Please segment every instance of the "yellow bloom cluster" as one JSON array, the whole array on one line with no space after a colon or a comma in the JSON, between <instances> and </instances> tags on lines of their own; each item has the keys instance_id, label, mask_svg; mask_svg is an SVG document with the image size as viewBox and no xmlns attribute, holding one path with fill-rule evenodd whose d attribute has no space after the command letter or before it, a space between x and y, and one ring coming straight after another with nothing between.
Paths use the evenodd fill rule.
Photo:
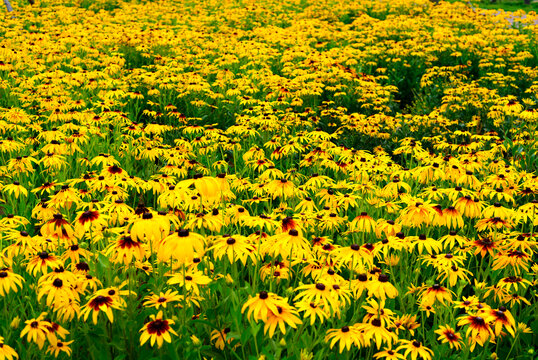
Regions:
<instances>
[{"instance_id":1,"label":"yellow bloom cluster","mask_svg":"<svg viewBox=\"0 0 538 360\"><path fill-rule=\"evenodd\" d=\"M513 26L505 13L474 9L461 2L418 0L370 0L350 2L323 0L225 0L191 1L45 0L33 6L14 3L16 14L0 20L0 323L16 330L21 319L25 325L15 336L0 337L0 359L28 358L54 356L151 358L168 353L180 358L229 357L328 358L333 346L355 358L430 359L453 353L453 357L517 356L532 344L530 319L536 313L538 196L538 69L536 14L519 14L521 26Z\"/></svg>"}]
</instances>

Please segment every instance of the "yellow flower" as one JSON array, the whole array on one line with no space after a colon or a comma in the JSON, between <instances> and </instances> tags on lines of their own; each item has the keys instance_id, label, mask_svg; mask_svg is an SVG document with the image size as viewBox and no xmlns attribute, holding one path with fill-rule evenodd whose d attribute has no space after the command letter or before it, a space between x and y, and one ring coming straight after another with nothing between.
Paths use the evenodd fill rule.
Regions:
<instances>
[{"instance_id":1,"label":"yellow flower","mask_svg":"<svg viewBox=\"0 0 538 360\"><path fill-rule=\"evenodd\" d=\"M48 334L48 328L51 327L51 323L42 319L48 314L43 312L38 318L25 321L26 325L21 332L20 337L23 338L26 334L28 343L31 341L37 344L40 349L42 349Z\"/></svg>"},{"instance_id":2,"label":"yellow flower","mask_svg":"<svg viewBox=\"0 0 538 360\"><path fill-rule=\"evenodd\" d=\"M140 344L142 345L149 340L152 347L156 342L160 349L164 342L171 343L172 340L170 334L178 336L178 334L169 326L175 323L173 320L163 318L163 314L161 310L157 315L150 315L151 321L145 324L140 331L142 333L140 337Z\"/></svg>"},{"instance_id":3,"label":"yellow flower","mask_svg":"<svg viewBox=\"0 0 538 360\"><path fill-rule=\"evenodd\" d=\"M19 357L17 353L13 348L8 345L4 343L4 338L0 336L0 359L5 360L9 360L18 359Z\"/></svg>"},{"instance_id":4,"label":"yellow flower","mask_svg":"<svg viewBox=\"0 0 538 360\"><path fill-rule=\"evenodd\" d=\"M403 355L406 359L408 355L411 355L411 360L415 360L419 357L425 360L431 360L433 355L434 354L432 350L422 345L421 342L414 340L400 340L402 344L396 350L398 351L402 349L405 350Z\"/></svg>"},{"instance_id":5,"label":"yellow flower","mask_svg":"<svg viewBox=\"0 0 538 360\"><path fill-rule=\"evenodd\" d=\"M325 338L325 342L330 343L330 348L332 349L336 343L339 343L339 353L342 353L344 349L349 351L353 345L357 347L361 347L363 342L362 334L356 327L352 326L344 326L339 329L329 329Z\"/></svg>"},{"instance_id":6,"label":"yellow flower","mask_svg":"<svg viewBox=\"0 0 538 360\"><path fill-rule=\"evenodd\" d=\"M302 324L302 322L298 316L298 311L287 303L287 299L283 299L282 303L276 307L276 312L269 310L267 318L265 321L264 334L268 333L269 337L273 337L276 329L279 328L282 334L286 334L286 325L288 325L295 329L296 329L298 324Z\"/></svg>"},{"instance_id":7,"label":"yellow flower","mask_svg":"<svg viewBox=\"0 0 538 360\"><path fill-rule=\"evenodd\" d=\"M50 344L47 350L47 353L53 354L56 358L62 352L64 352L67 356L71 356L72 351L69 347L70 344L74 342L72 341L74 340L66 342L58 340L59 341L53 342L55 343Z\"/></svg>"},{"instance_id":8,"label":"yellow flower","mask_svg":"<svg viewBox=\"0 0 538 360\"><path fill-rule=\"evenodd\" d=\"M460 334L455 331L454 329L447 325L448 326L440 326L440 328L434 332L439 335L438 340L442 341L442 343L448 343L450 346L450 348L461 349L462 338Z\"/></svg>"}]
</instances>

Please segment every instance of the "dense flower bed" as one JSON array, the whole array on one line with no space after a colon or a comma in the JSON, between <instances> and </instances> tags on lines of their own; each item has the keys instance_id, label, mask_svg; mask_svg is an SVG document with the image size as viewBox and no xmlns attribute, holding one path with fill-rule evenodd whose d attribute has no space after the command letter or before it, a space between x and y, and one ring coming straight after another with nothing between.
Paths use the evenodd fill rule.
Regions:
<instances>
[{"instance_id":1,"label":"dense flower bed","mask_svg":"<svg viewBox=\"0 0 538 360\"><path fill-rule=\"evenodd\" d=\"M45 0L31 7L15 3L15 17L4 13L0 26L0 253L0 359L67 356L97 359L280 359L325 359L348 358L402 359L533 358L538 328L536 296L537 202L538 39L535 14L508 14L469 8L465 3L391 0L340 1L308 0L119 2L115 0L70 2Z\"/></svg>"}]
</instances>

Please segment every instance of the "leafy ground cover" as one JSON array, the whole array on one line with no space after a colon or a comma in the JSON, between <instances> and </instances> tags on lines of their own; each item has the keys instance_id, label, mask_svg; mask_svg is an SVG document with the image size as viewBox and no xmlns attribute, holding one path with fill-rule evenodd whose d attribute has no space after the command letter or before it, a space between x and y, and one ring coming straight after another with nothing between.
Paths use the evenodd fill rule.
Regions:
<instances>
[{"instance_id":1,"label":"leafy ground cover","mask_svg":"<svg viewBox=\"0 0 538 360\"><path fill-rule=\"evenodd\" d=\"M183 359L533 359L538 325L536 300L537 150L538 55L536 17L531 12L514 24L507 13L473 9L463 3L391 0L339 1L322 0L194 1L123 2L112 0L69 2L44 0L31 7L15 2L15 16L4 14L0 26L0 166L1 193L0 244L0 358Z\"/></svg>"},{"instance_id":2,"label":"leafy ground cover","mask_svg":"<svg viewBox=\"0 0 538 360\"><path fill-rule=\"evenodd\" d=\"M514 12L519 10L530 11L534 11L538 10L538 2L534 1L528 2L524 0L499 0L495 1L487 0L480 0L476 1L470 1L471 4L478 7L486 9L501 9L506 11L510 11ZM454 0L457 1L463 1L461 0ZM466 2L469 3L469 1Z\"/></svg>"}]
</instances>

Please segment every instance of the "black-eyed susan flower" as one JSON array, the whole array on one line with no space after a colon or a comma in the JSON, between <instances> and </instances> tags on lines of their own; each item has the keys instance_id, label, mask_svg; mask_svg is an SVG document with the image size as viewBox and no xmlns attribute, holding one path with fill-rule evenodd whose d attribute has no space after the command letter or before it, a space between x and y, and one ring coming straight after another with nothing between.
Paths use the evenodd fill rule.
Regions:
<instances>
[{"instance_id":1,"label":"black-eyed susan flower","mask_svg":"<svg viewBox=\"0 0 538 360\"><path fill-rule=\"evenodd\" d=\"M389 347L385 347L384 350L376 353L372 356L376 359L395 360L405 359L404 355Z\"/></svg>"},{"instance_id":2,"label":"black-eyed susan flower","mask_svg":"<svg viewBox=\"0 0 538 360\"><path fill-rule=\"evenodd\" d=\"M502 278L496 285L508 291L512 289L516 291L520 288L525 289L530 285L531 285L531 282L526 279L523 278L518 276L507 276L509 277Z\"/></svg>"},{"instance_id":3,"label":"black-eyed susan flower","mask_svg":"<svg viewBox=\"0 0 538 360\"><path fill-rule=\"evenodd\" d=\"M154 294L146 296L143 305L147 307L154 307L157 309L162 306L162 307L166 308L168 303L177 302L181 301L183 297L176 291L173 291L169 289L165 293L161 292L158 295Z\"/></svg>"},{"instance_id":4,"label":"black-eyed susan flower","mask_svg":"<svg viewBox=\"0 0 538 360\"><path fill-rule=\"evenodd\" d=\"M310 319L310 326L317 322L322 323L330 316L330 312L326 311L324 306L322 304L318 303L304 301L300 301L295 304L298 311L303 314L304 319Z\"/></svg>"},{"instance_id":5,"label":"black-eyed susan flower","mask_svg":"<svg viewBox=\"0 0 538 360\"><path fill-rule=\"evenodd\" d=\"M247 317L249 321L253 319L256 321L263 320L267 319L269 311L274 312L278 312L277 307L286 301L281 297L276 294L265 291L261 291L257 296L251 297L246 301L242 307L241 312L244 313L248 309L247 313Z\"/></svg>"},{"instance_id":6,"label":"black-eyed susan flower","mask_svg":"<svg viewBox=\"0 0 538 360\"><path fill-rule=\"evenodd\" d=\"M289 262L285 261L285 262L275 261L265 265L260 268L260 277L262 281L266 281L266 280L270 281L275 278L278 282L282 280L290 278L290 273Z\"/></svg>"},{"instance_id":7,"label":"black-eyed susan flower","mask_svg":"<svg viewBox=\"0 0 538 360\"><path fill-rule=\"evenodd\" d=\"M337 342L339 345L339 353L343 353L344 349L349 351L353 345L354 346L361 347L363 343L362 334L356 327L352 326L344 326L339 329L329 329L325 337L325 342L329 343L331 350Z\"/></svg>"},{"instance_id":8,"label":"black-eyed susan flower","mask_svg":"<svg viewBox=\"0 0 538 360\"><path fill-rule=\"evenodd\" d=\"M503 269L509 267L518 275L525 271L529 271L529 263L532 258L532 254L519 250L509 250L498 253L495 258L492 265L493 270Z\"/></svg>"},{"instance_id":9,"label":"black-eyed susan flower","mask_svg":"<svg viewBox=\"0 0 538 360\"><path fill-rule=\"evenodd\" d=\"M351 288L353 292L355 299L357 299L361 297L363 293L365 293L368 288L370 283L370 279L366 273L361 273L357 275L356 279L350 281L351 285Z\"/></svg>"},{"instance_id":10,"label":"black-eyed susan flower","mask_svg":"<svg viewBox=\"0 0 538 360\"><path fill-rule=\"evenodd\" d=\"M462 343L462 339L461 335L448 325L445 326L441 325L439 329L434 332L440 336L436 339L444 343L448 343L450 346L450 348L461 349Z\"/></svg>"},{"instance_id":11,"label":"black-eyed susan flower","mask_svg":"<svg viewBox=\"0 0 538 360\"><path fill-rule=\"evenodd\" d=\"M405 315L394 317L393 322L394 328L396 333L399 333L400 330L404 330L408 331L413 337L415 333L415 329L419 328L420 324L416 321L417 315L412 316L408 314L405 314Z\"/></svg>"},{"instance_id":12,"label":"black-eyed susan flower","mask_svg":"<svg viewBox=\"0 0 538 360\"><path fill-rule=\"evenodd\" d=\"M349 224L350 230L355 231L369 233L373 233L377 226L377 222L368 215L367 212L361 212L361 214L354 218Z\"/></svg>"},{"instance_id":13,"label":"black-eyed susan flower","mask_svg":"<svg viewBox=\"0 0 538 360\"><path fill-rule=\"evenodd\" d=\"M463 326L468 325L466 335L475 342L482 346L484 345L486 341L491 340L494 336L494 334L491 327L483 316L473 315L466 315L458 318L458 326Z\"/></svg>"},{"instance_id":14,"label":"black-eyed susan flower","mask_svg":"<svg viewBox=\"0 0 538 360\"><path fill-rule=\"evenodd\" d=\"M503 328L507 330L514 338L515 332L516 323L514 318L510 312L506 307L502 306L497 309L489 309L486 318L490 323L496 336L500 335Z\"/></svg>"},{"instance_id":15,"label":"black-eyed susan flower","mask_svg":"<svg viewBox=\"0 0 538 360\"><path fill-rule=\"evenodd\" d=\"M429 225L432 221L435 211L432 205L427 201L414 201L413 199L409 199L408 205L402 212L397 221L403 225L414 227L420 227L424 225Z\"/></svg>"},{"instance_id":16,"label":"black-eyed susan flower","mask_svg":"<svg viewBox=\"0 0 538 360\"><path fill-rule=\"evenodd\" d=\"M53 253L49 253L46 251L41 251L35 255L30 258L27 264L27 271L35 276L39 273L46 274L50 268L56 268L62 266L62 261L56 257Z\"/></svg>"},{"instance_id":17,"label":"black-eyed susan flower","mask_svg":"<svg viewBox=\"0 0 538 360\"><path fill-rule=\"evenodd\" d=\"M104 313L107 317L110 322L113 322L114 316L112 310L115 309L121 309L122 307L119 303L115 302L113 298L108 295L104 295L97 293L89 299L89 301L81 309L79 317L83 317L84 322L85 320L86 322L90 314L92 315L92 320L94 324L97 324L99 314Z\"/></svg>"},{"instance_id":18,"label":"black-eyed susan flower","mask_svg":"<svg viewBox=\"0 0 538 360\"><path fill-rule=\"evenodd\" d=\"M75 220L75 224L74 229L76 234L80 237L87 232L91 232L91 236L96 236L103 231L101 229L108 227L107 217L96 210L86 210L78 213Z\"/></svg>"},{"instance_id":19,"label":"black-eyed susan flower","mask_svg":"<svg viewBox=\"0 0 538 360\"><path fill-rule=\"evenodd\" d=\"M135 240L129 235L121 235L120 238L110 244L107 249L106 253L109 257L112 262L118 263L126 265L130 265L134 261L143 261L148 253L148 245Z\"/></svg>"},{"instance_id":20,"label":"black-eyed susan flower","mask_svg":"<svg viewBox=\"0 0 538 360\"><path fill-rule=\"evenodd\" d=\"M0 296L4 296L12 291L16 292L23 287L24 278L19 275L14 273L11 269L7 268L0 269Z\"/></svg>"},{"instance_id":21,"label":"black-eyed susan flower","mask_svg":"<svg viewBox=\"0 0 538 360\"><path fill-rule=\"evenodd\" d=\"M467 217L472 219L481 217L484 206L484 203L477 198L474 198L469 195L460 198L455 202L454 207L462 216Z\"/></svg>"},{"instance_id":22,"label":"black-eyed susan flower","mask_svg":"<svg viewBox=\"0 0 538 360\"><path fill-rule=\"evenodd\" d=\"M10 346L6 344L5 345L4 338L0 336L0 359L4 360L9 360L18 359L19 357L18 353Z\"/></svg>"},{"instance_id":23,"label":"black-eyed susan flower","mask_svg":"<svg viewBox=\"0 0 538 360\"><path fill-rule=\"evenodd\" d=\"M3 186L2 191L5 194L9 197L13 197L17 199L22 196L27 197L28 195L28 190L17 181L16 181L11 184L10 184Z\"/></svg>"},{"instance_id":24,"label":"black-eyed susan flower","mask_svg":"<svg viewBox=\"0 0 538 360\"><path fill-rule=\"evenodd\" d=\"M284 178L276 180L273 180L267 184L266 191L271 195L273 199L280 198L284 200L294 196L295 192L295 187L294 183Z\"/></svg>"},{"instance_id":25,"label":"black-eyed susan flower","mask_svg":"<svg viewBox=\"0 0 538 360\"><path fill-rule=\"evenodd\" d=\"M225 256L226 256L229 262L234 263L240 261L243 265L247 265L247 259L254 263L257 261L257 254L255 246L249 243L249 238L239 235L228 236L220 237L215 240L214 245L207 250L212 250L216 259L220 259Z\"/></svg>"},{"instance_id":26,"label":"black-eyed susan flower","mask_svg":"<svg viewBox=\"0 0 538 360\"><path fill-rule=\"evenodd\" d=\"M30 342L36 343L40 349L42 349L46 340L47 340L48 329L51 325L50 322L43 320L48 313L42 313L38 318L30 319L24 322L26 325L21 332L20 337L23 338L26 334L27 341Z\"/></svg>"},{"instance_id":27,"label":"black-eyed susan flower","mask_svg":"<svg viewBox=\"0 0 538 360\"><path fill-rule=\"evenodd\" d=\"M438 275L437 279L444 281L448 279L449 286L455 286L459 280L464 280L470 283L470 278L473 274L468 270L462 267L460 267L453 265L447 268Z\"/></svg>"},{"instance_id":28,"label":"black-eyed susan flower","mask_svg":"<svg viewBox=\"0 0 538 360\"><path fill-rule=\"evenodd\" d=\"M420 294L421 296L421 301L425 304L429 305L433 305L437 302L441 302L439 303L444 304L446 303L444 302L451 303L452 301L453 292L439 284L435 284L430 287L424 287Z\"/></svg>"},{"instance_id":29,"label":"black-eyed susan flower","mask_svg":"<svg viewBox=\"0 0 538 360\"><path fill-rule=\"evenodd\" d=\"M74 283L70 284L65 278L63 279L59 277L54 277L53 279L47 280L40 284L37 297L38 301L45 297L47 306L51 306L54 304L55 307L60 306L64 303L68 302L70 299L74 300L78 300L79 296L77 292L73 288Z\"/></svg>"},{"instance_id":30,"label":"black-eyed susan flower","mask_svg":"<svg viewBox=\"0 0 538 360\"><path fill-rule=\"evenodd\" d=\"M428 238L425 234L421 234L417 237L412 239L412 247L416 248L419 254L422 254L424 250L429 254L441 252L442 248L442 243L432 238Z\"/></svg>"},{"instance_id":31,"label":"black-eyed susan flower","mask_svg":"<svg viewBox=\"0 0 538 360\"><path fill-rule=\"evenodd\" d=\"M170 229L165 227L157 218L152 212L144 212L142 216L137 219L135 219L130 227L130 235L133 240L141 242L153 242L156 244L162 240L169 233Z\"/></svg>"},{"instance_id":32,"label":"black-eyed susan flower","mask_svg":"<svg viewBox=\"0 0 538 360\"><path fill-rule=\"evenodd\" d=\"M205 248L205 242L204 237L199 234L190 231L186 229L178 229L178 230L166 237L162 240L157 253L160 260L165 261L172 259L181 264L190 263L197 256L203 255Z\"/></svg>"},{"instance_id":33,"label":"black-eyed susan flower","mask_svg":"<svg viewBox=\"0 0 538 360\"><path fill-rule=\"evenodd\" d=\"M504 220L499 217L492 218L487 218L481 219L476 223L475 228L480 232L488 231L493 232L505 229L509 230L513 228L511 221Z\"/></svg>"},{"instance_id":34,"label":"black-eyed susan flower","mask_svg":"<svg viewBox=\"0 0 538 360\"><path fill-rule=\"evenodd\" d=\"M48 333L47 334L47 339L50 344L54 344L55 343L60 339L65 339L65 338L70 332L57 323L54 322L47 319L46 320L50 322L50 326L47 326Z\"/></svg>"},{"instance_id":35,"label":"black-eyed susan flower","mask_svg":"<svg viewBox=\"0 0 538 360\"><path fill-rule=\"evenodd\" d=\"M279 329L282 334L286 335L286 325L296 329L298 324L302 324L302 320L299 318L297 310L293 306L289 305L285 297L280 304L276 308L276 313L269 309L267 317L264 321L264 334L268 334L272 338L277 328Z\"/></svg>"},{"instance_id":36,"label":"black-eyed susan flower","mask_svg":"<svg viewBox=\"0 0 538 360\"><path fill-rule=\"evenodd\" d=\"M444 247L450 249L454 248L457 244L461 247L468 242L468 239L463 236L459 235L457 231L452 230L446 235L439 238L439 241L442 242Z\"/></svg>"},{"instance_id":37,"label":"black-eyed susan flower","mask_svg":"<svg viewBox=\"0 0 538 360\"><path fill-rule=\"evenodd\" d=\"M353 325L362 335L363 342L363 346L370 346L375 343L376 348L380 349L381 345L385 343L390 346L397 342L398 337L394 332L383 326L381 320L377 318L373 318L369 321L364 323L357 323Z\"/></svg>"},{"instance_id":38,"label":"black-eyed susan flower","mask_svg":"<svg viewBox=\"0 0 538 360\"><path fill-rule=\"evenodd\" d=\"M58 213L54 214L53 218L48 221L41 228L41 233L45 236L50 237L53 239L58 239L65 242L69 243L69 244L73 242L75 238L75 231L72 225L64 218L62 214Z\"/></svg>"},{"instance_id":39,"label":"black-eyed susan flower","mask_svg":"<svg viewBox=\"0 0 538 360\"><path fill-rule=\"evenodd\" d=\"M163 344L163 342L171 343L172 339L170 334L177 336L179 335L169 326L174 324L173 320L164 318L161 310L157 315L150 315L150 321L144 325L140 331L142 333L140 337L140 344L142 345L149 340L152 347L156 342L159 349Z\"/></svg>"},{"instance_id":40,"label":"black-eyed susan flower","mask_svg":"<svg viewBox=\"0 0 538 360\"><path fill-rule=\"evenodd\" d=\"M396 350L404 350L404 358L410 355L412 360L416 360L419 357L425 360L431 360L434 354L432 350L426 347L420 342L416 340L400 340L401 344Z\"/></svg>"},{"instance_id":41,"label":"black-eyed susan flower","mask_svg":"<svg viewBox=\"0 0 538 360\"><path fill-rule=\"evenodd\" d=\"M76 288L79 293L84 293L88 290L92 291L96 291L102 284L100 280L97 278L89 274L79 274L77 278L77 281Z\"/></svg>"},{"instance_id":42,"label":"black-eyed susan flower","mask_svg":"<svg viewBox=\"0 0 538 360\"><path fill-rule=\"evenodd\" d=\"M184 287L187 292L191 292L195 295L200 295L200 288L202 288L209 284L212 280L201 271L190 269L186 271L180 270L174 273L168 274L170 277L167 283L171 285L177 284L182 287Z\"/></svg>"},{"instance_id":43,"label":"black-eyed susan flower","mask_svg":"<svg viewBox=\"0 0 538 360\"><path fill-rule=\"evenodd\" d=\"M378 277L371 280L370 285L368 289L368 294L377 298L384 300L387 298L394 298L398 295L398 291L389 281L389 276L385 274L380 274Z\"/></svg>"},{"instance_id":44,"label":"black-eyed susan flower","mask_svg":"<svg viewBox=\"0 0 538 360\"><path fill-rule=\"evenodd\" d=\"M68 356L71 356L72 351L70 347L68 346L71 345L74 341L75 340L67 341L57 340L49 345L46 352L52 354L56 359L60 353L64 353Z\"/></svg>"},{"instance_id":45,"label":"black-eyed susan flower","mask_svg":"<svg viewBox=\"0 0 538 360\"><path fill-rule=\"evenodd\" d=\"M460 212L453 206L449 206L449 207L443 210L443 216L445 223L445 227L446 225L448 229L458 229L463 227L464 223L463 218Z\"/></svg>"},{"instance_id":46,"label":"black-eyed susan flower","mask_svg":"<svg viewBox=\"0 0 538 360\"><path fill-rule=\"evenodd\" d=\"M275 256L279 255L286 260L309 258L311 255L311 246L300 230L294 228L284 232L273 236L264 243L261 250L265 253L269 253Z\"/></svg>"},{"instance_id":47,"label":"black-eyed susan flower","mask_svg":"<svg viewBox=\"0 0 538 360\"><path fill-rule=\"evenodd\" d=\"M211 335L211 341L217 349L222 350L226 347L226 344L230 344L234 339L234 337L230 335L231 330L228 326L220 331L215 329L216 330L212 330Z\"/></svg>"},{"instance_id":48,"label":"black-eyed susan flower","mask_svg":"<svg viewBox=\"0 0 538 360\"><path fill-rule=\"evenodd\" d=\"M385 301L378 302L374 299L367 300L367 304L361 307L366 310L367 314L363 317L363 322L371 322L372 319L377 319L381 321L381 325L385 327L392 326L393 322L394 315L395 315L393 311L385 307Z\"/></svg>"},{"instance_id":49,"label":"black-eyed susan flower","mask_svg":"<svg viewBox=\"0 0 538 360\"><path fill-rule=\"evenodd\" d=\"M376 228L376 234L378 238L382 238L384 234L386 237L395 236L397 232L401 232L402 227L399 223L398 225L394 220L388 220L380 219L377 221Z\"/></svg>"},{"instance_id":50,"label":"black-eyed susan flower","mask_svg":"<svg viewBox=\"0 0 538 360\"><path fill-rule=\"evenodd\" d=\"M340 305L340 301L339 297L333 290L332 286L321 283L317 283L315 284L310 284L299 286L295 290L300 292L295 296L294 301L304 301L318 303L323 305L326 309L334 312L338 312Z\"/></svg>"}]
</instances>

